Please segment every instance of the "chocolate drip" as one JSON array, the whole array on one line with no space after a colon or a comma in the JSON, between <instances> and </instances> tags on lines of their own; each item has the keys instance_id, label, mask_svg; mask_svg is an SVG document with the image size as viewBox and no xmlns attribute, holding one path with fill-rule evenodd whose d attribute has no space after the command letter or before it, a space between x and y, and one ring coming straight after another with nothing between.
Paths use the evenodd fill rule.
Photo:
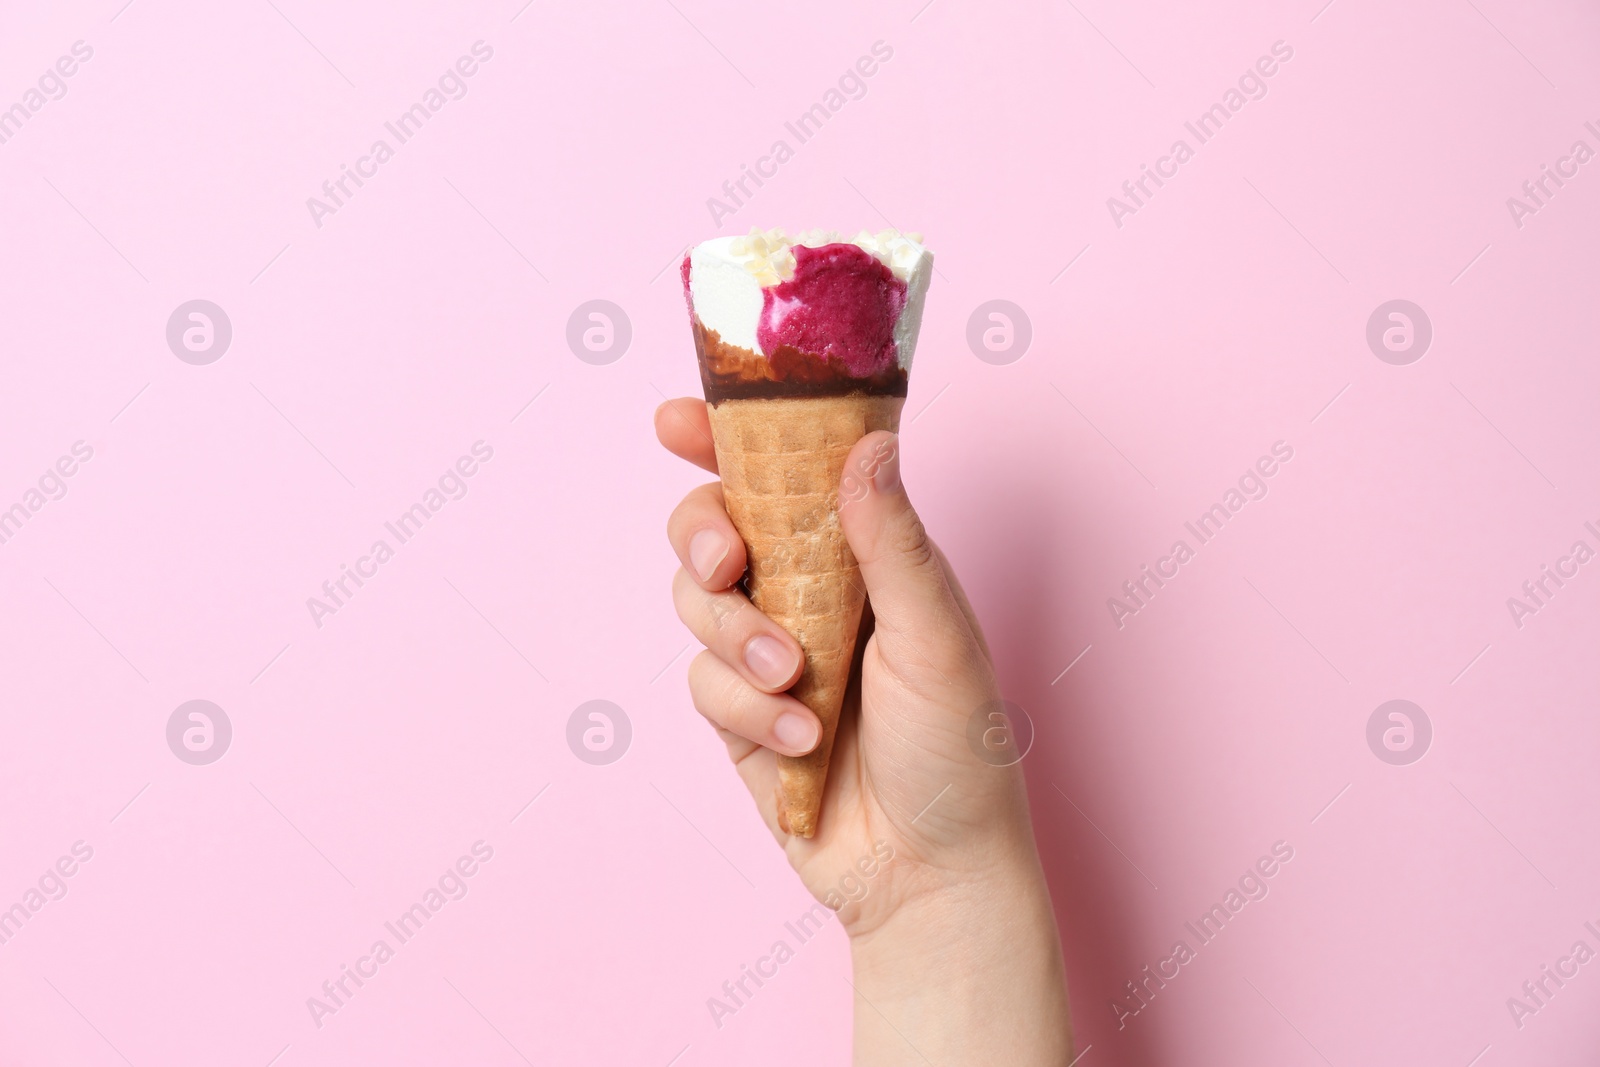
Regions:
<instances>
[{"instance_id":1,"label":"chocolate drip","mask_svg":"<svg viewBox=\"0 0 1600 1067\"><path fill-rule=\"evenodd\" d=\"M841 396L855 394L905 397L908 390L907 372L896 363L868 378L853 375L842 361L782 345L768 357L723 341L715 330L707 329L697 319L692 326L706 400L714 405L723 400L815 396Z\"/></svg>"}]
</instances>

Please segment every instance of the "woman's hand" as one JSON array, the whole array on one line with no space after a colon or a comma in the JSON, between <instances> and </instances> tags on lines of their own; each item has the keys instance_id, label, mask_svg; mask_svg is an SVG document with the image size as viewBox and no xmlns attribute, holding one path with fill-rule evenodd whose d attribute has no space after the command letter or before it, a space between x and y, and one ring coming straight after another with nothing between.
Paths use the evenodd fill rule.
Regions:
<instances>
[{"instance_id":1,"label":"woman's hand","mask_svg":"<svg viewBox=\"0 0 1600 1067\"><path fill-rule=\"evenodd\" d=\"M860 567L874 619L838 729L817 833L813 839L790 837L777 829L775 752L800 756L815 746L821 730L814 713L784 691L799 677L803 654L794 639L754 607L736 586L746 567L745 548L724 507L720 483L700 486L683 499L668 521L668 538L683 564L672 584L677 613L706 648L690 665L689 683L694 706L715 726L765 822L812 894L835 911L851 940L858 993L857 1062L998 1062L1063 1065L1071 1058L1059 942L1032 836L1022 778L1013 758L981 758L968 736L1005 737L992 661L976 618L946 560L928 537L902 486L897 435L878 431L858 442L846 462L839 519ZM716 462L704 403L684 398L656 410L657 436L668 450L714 473Z\"/></svg>"}]
</instances>

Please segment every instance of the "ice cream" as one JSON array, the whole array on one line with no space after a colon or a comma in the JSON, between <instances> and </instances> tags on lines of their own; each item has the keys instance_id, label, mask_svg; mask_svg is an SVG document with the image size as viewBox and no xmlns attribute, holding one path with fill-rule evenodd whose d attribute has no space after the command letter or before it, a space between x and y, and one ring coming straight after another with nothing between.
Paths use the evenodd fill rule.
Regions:
<instances>
[{"instance_id":1,"label":"ice cream","mask_svg":"<svg viewBox=\"0 0 1600 1067\"><path fill-rule=\"evenodd\" d=\"M813 231L790 237L779 229L711 240L696 246L683 260L682 275L691 312L708 400L859 392L904 396L932 267L932 257L915 238L895 231L863 232L848 241L831 232Z\"/></svg>"},{"instance_id":2,"label":"ice cream","mask_svg":"<svg viewBox=\"0 0 1600 1067\"><path fill-rule=\"evenodd\" d=\"M748 567L744 584L754 605L792 633L806 654L805 668L789 693L812 709L824 727L818 747L804 757L778 756L778 825L787 833L808 838L817 832L831 751L848 684L866 599L859 569L839 524L839 489L847 455L858 440L874 430L898 430L933 260L915 236L888 231L843 240L835 232L811 231L791 237L778 230L754 231L747 236L712 239L691 249L681 268L728 514L746 544Z\"/></svg>"}]
</instances>

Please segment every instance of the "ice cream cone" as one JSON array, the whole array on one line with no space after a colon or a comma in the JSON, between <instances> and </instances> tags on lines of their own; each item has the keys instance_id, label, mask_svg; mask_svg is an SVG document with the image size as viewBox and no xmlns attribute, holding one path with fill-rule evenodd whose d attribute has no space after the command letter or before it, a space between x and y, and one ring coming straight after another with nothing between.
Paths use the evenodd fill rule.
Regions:
<instances>
[{"instance_id":1,"label":"ice cream cone","mask_svg":"<svg viewBox=\"0 0 1600 1067\"><path fill-rule=\"evenodd\" d=\"M777 230L704 242L684 258L682 272L728 512L747 547L746 589L754 605L794 636L806 656L802 675L789 692L812 710L823 724L820 743L805 757L778 756L778 823L786 833L807 838L816 834L833 743L851 672L866 596L857 564L839 523L840 489L847 454L862 437L876 430L897 430L933 261L918 239L891 230L846 240L820 230L791 239Z\"/></svg>"},{"instance_id":2,"label":"ice cream cone","mask_svg":"<svg viewBox=\"0 0 1600 1067\"><path fill-rule=\"evenodd\" d=\"M839 522L839 488L847 455L855 443L873 430L897 430L904 397L857 395L728 400L707 406L727 509L747 548L746 588L753 604L796 638L806 656L803 674L789 692L814 712L823 726L818 746L804 757L778 756L778 819L781 830L799 837L812 837L816 830L831 752L849 677L866 596L860 572Z\"/></svg>"}]
</instances>

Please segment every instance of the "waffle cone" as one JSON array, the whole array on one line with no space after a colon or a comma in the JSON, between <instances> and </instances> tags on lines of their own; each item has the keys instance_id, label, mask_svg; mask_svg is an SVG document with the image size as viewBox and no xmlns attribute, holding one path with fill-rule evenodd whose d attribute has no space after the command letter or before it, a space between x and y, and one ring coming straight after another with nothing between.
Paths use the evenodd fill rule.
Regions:
<instances>
[{"instance_id":1,"label":"waffle cone","mask_svg":"<svg viewBox=\"0 0 1600 1067\"><path fill-rule=\"evenodd\" d=\"M816 714L824 727L819 745L804 757L778 756L777 822L785 832L809 839L816 831L831 753L849 678L866 597L857 562L845 538L838 517L840 482L848 452L864 435L876 430L897 430L904 397L853 395L725 400L707 407L728 511L747 548L748 568L745 581L752 603L791 634L806 654L803 674L789 691Z\"/></svg>"}]
</instances>

